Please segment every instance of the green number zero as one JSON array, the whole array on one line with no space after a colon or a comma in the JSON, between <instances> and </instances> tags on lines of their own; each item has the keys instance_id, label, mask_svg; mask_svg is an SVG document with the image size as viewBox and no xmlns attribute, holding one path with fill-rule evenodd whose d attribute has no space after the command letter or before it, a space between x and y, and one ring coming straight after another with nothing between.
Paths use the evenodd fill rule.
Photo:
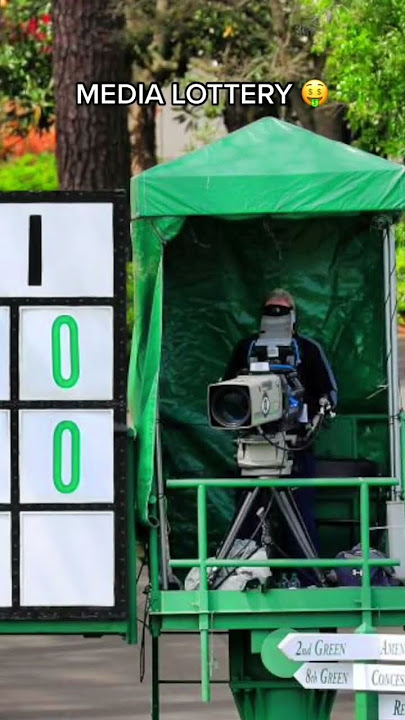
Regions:
<instances>
[{"instance_id":1,"label":"green number zero","mask_svg":"<svg viewBox=\"0 0 405 720\"><path fill-rule=\"evenodd\" d=\"M73 317L66 315L60 315L54 322L52 328L52 361L53 377L56 384L60 387L66 389L70 389L77 383L80 374L79 351L79 334L77 322ZM62 373L61 329L64 326L68 327L69 331L70 345L70 377L64 377Z\"/></svg>"},{"instance_id":2,"label":"green number zero","mask_svg":"<svg viewBox=\"0 0 405 720\"><path fill-rule=\"evenodd\" d=\"M79 428L73 421L62 421L55 428L53 440L53 476L54 484L57 490L62 493L72 493L78 488L80 481L81 451L81 441ZM63 466L62 455L63 432L70 432L71 436L71 477L68 483L64 483L62 470Z\"/></svg>"}]
</instances>

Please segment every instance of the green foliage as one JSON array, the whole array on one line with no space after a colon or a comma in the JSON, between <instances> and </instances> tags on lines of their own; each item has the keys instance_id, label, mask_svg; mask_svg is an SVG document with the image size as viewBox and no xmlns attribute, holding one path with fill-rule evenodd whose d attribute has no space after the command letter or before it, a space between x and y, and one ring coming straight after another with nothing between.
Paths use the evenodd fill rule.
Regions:
<instances>
[{"instance_id":1,"label":"green foliage","mask_svg":"<svg viewBox=\"0 0 405 720\"><path fill-rule=\"evenodd\" d=\"M331 85L331 98L348 103L351 128L358 136L357 143L362 149L402 161L405 156L405 115L403 111L403 100L405 93L405 3L401 0L347 0L338 6L331 0L306 0L312 9L320 11L321 21L315 48L317 52L327 54L325 81ZM329 17L325 11L329 9L334 11Z\"/></svg>"},{"instance_id":2,"label":"green foliage","mask_svg":"<svg viewBox=\"0 0 405 720\"><path fill-rule=\"evenodd\" d=\"M223 65L226 59L229 70L231 66L236 74L240 75L246 63L252 64L255 59L261 59L268 51L274 37L272 18L268 2L263 0L252 0L248 3L244 2L220 2L213 0L209 2L194 3L195 10L190 13L182 29L174 30L174 39L181 39L182 33L188 57L192 58L203 57L219 65Z\"/></svg>"},{"instance_id":3,"label":"green foliage","mask_svg":"<svg viewBox=\"0 0 405 720\"><path fill-rule=\"evenodd\" d=\"M194 12L189 24L185 46L187 51L188 62L182 83L216 81L223 82L242 81L255 82L270 81L302 83L314 74L314 59L312 55L312 39L318 22L312 9L302 5L301 0L258 0L248 3L243 0L222 2L213 0ZM229 127L238 123L248 123L268 113L268 108L240 108L238 98L232 109L228 105L226 93L219 92L219 105L213 106L209 101L202 107L183 106L175 109L179 122L188 122L188 129L197 132L203 115L207 121L224 116ZM296 121L296 116L290 107L279 108L275 109L282 119Z\"/></svg>"},{"instance_id":4,"label":"green foliage","mask_svg":"<svg viewBox=\"0 0 405 720\"><path fill-rule=\"evenodd\" d=\"M145 70L151 79L161 82L166 82L171 79L183 77L189 66L190 60L198 58L221 65L226 62L228 70L234 75L232 79L239 80L244 75L246 63L251 67L254 63L262 60L273 40L272 14L269 10L269 0L185 0L181 3L171 3L161 16L156 12L156 0L140 0L127 2L127 13L130 39L135 63L138 69Z\"/></svg>"},{"instance_id":5,"label":"green foliage","mask_svg":"<svg viewBox=\"0 0 405 720\"><path fill-rule=\"evenodd\" d=\"M396 252L397 272L397 308L399 313L403 316L405 315L405 220L398 224L396 231L396 242L397 248Z\"/></svg>"},{"instance_id":6,"label":"green foliage","mask_svg":"<svg viewBox=\"0 0 405 720\"><path fill-rule=\"evenodd\" d=\"M0 102L10 100L18 103L20 109L27 111L25 117L22 112L16 114L17 123L24 126L24 116L28 127L33 124L33 116L36 123L43 127L47 126L52 120L54 111L54 101L52 83L52 28L50 12L51 3L31 0L11 0L5 7L0 9Z\"/></svg>"},{"instance_id":7,"label":"green foliage","mask_svg":"<svg viewBox=\"0 0 405 720\"><path fill-rule=\"evenodd\" d=\"M49 191L56 190L58 186L56 163L55 158L53 154L44 153L40 155L25 155L19 158L7 161L0 165L0 192L27 191Z\"/></svg>"}]
</instances>

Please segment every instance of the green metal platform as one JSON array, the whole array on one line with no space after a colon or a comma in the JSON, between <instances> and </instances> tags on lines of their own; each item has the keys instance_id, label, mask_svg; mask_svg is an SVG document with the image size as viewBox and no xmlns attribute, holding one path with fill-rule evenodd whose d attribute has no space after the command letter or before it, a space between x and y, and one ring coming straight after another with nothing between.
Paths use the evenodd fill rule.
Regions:
<instances>
[{"instance_id":1,"label":"green metal platform","mask_svg":"<svg viewBox=\"0 0 405 720\"><path fill-rule=\"evenodd\" d=\"M210 701L211 680L210 643L213 632L229 632L230 654L230 686L241 717L245 720L256 720L275 717L286 704L304 720L327 720L332 710L335 692L303 689L292 676L299 665L285 660L277 647L278 642L291 630L336 632L340 628L350 628L358 632L372 632L384 627L402 626L405 621L405 587L372 587L370 583L370 568L378 566L395 566L399 564L395 559L370 560L370 488L375 487L390 489L398 484L397 479L378 478L273 479L210 479L168 480L168 488L179 490L193 487L197 492L197 510L198 557L171 561L172 568L200 567L200 586L198 591L163 591L159 589L158 528L151 528L151 584L150 607L151 628L154 639L155 697L158 692L158 637L163 632L187 632L200 634L201 669L201 700ZM207 556L207 490L213 487L248 487L283 488L309 485L320 489L343 488L356 488L359 493L360 534L363 556L360 560L338 560L334 557L315 560L273 559L263 561L233 560L209 560ZM292 568L311 567L330 568L339 566L358 567L362 572L361 587L300 589L288 590L212 591L208 589L208 570L212 567L250 566ZM357 693L358 718L369 720L376 718L376 700L370 694ZM155 701L155 719L159 717L159 703Z\"/></svg>"}]
</instances>

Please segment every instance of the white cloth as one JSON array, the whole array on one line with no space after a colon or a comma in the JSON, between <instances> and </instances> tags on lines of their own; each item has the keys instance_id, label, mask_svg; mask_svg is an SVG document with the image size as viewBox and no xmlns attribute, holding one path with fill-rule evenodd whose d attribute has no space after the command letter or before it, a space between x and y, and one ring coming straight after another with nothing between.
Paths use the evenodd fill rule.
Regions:
<instances>
[{"instance_id":1,"label":"white cloth","mask_svg":"<svg viewBox=\"0 0 405 720\"><path fill-rule=\"evenodd\" d=\"M217 590L234 591L240 591L244 590L248 582L253 579L258 579L263 585L267 578L271 576L271 569L264 567L240 567L234 569L231 575L232 568L221 568L217 577L219 579L226 578ZM236 540L229 554L230 558L240 557L241 559L249 557L250 561L257 560L259 561L266 560L266 553L264 548L257 549L257 545L254 541L240 540ZM196 591L199 587L200 575L199 568L193 568L188 574L185 580L185 591ZM215 571L216 568L210 568L208 574L209 579ZM210 558L210 560L215 560L215 558Z\"/></svg>"}]
</instances>

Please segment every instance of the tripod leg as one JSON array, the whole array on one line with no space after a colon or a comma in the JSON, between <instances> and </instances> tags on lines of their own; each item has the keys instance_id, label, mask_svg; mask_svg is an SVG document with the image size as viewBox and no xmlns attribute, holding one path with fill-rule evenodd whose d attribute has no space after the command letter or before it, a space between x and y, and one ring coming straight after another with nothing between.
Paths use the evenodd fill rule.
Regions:
<instances>
[{"instance_id":1,"label":"tripod leg","mask_svg":"<svg viewBox=\"0 0 405 720\"><path fill-rule=\"evenodd\" d=\"M298 519L303 532L305 535L307 542L310 547L312 551L312 556L316 557L318 554L308 530L307 526L302 516L292 492L290 488L285 494L286 498L286 502L288 502Z\"/></svg>"},{"instance_id":2,"label":"tripod leg","mask_svg":"<svg viewBox=\"0 0 405 720\"><path fill-rule=\"evenodd\" d=\"M305 558L312 559L316 557L304 534L299 521L284 492L276 493L278 492L274 491L276 501L290 529L304 554Z\"/></svg>"},{"instance_id":3,"label":"tripod leg","mask_svg":"<svg viewBox=\"0 0 405 720\"><path fill-rule=\"evenodd\" d=\"M226 558L234 543L237 538L238 533L244 521L252 508L254 503L260 492L260 488L257 487L253 490L248 492L238 513L221 547L216 556L218 559L222 559ZM212 589L216 589L218 577L220 570L214 571L209 580L209 584Z\"/></svg>"},{"instance_id":4,"label":"tripod leg","mask_svg":"<svg viewBox=\"0 0 405 720\"><path fill-rule=\"evenodd\" d=\"M273 494L278 506L284 517L289 527L291 532L294 536L304 555L308 559L314 559L317 557L307 539L300 524L300 521L284 492L279 493L275 490L272 490ZM322 575L316 567L313 571L321 584L324 585L324 580Z\"/></svg>"},{"instance_id":5,"label":"tripod leg","mask_svg":"<svg viewBox=\"0 0 405 720\"><path fill-rule=\"evenodd\" d=\"M252 507L255 500L258 496L261 488L256 488L253 490L248 492L240 509L237 516L234 521L231 528L222 545L216 557L222 559L226 558L233 545L234 542L243 523Z\"/></svg>"}]
</instances>

